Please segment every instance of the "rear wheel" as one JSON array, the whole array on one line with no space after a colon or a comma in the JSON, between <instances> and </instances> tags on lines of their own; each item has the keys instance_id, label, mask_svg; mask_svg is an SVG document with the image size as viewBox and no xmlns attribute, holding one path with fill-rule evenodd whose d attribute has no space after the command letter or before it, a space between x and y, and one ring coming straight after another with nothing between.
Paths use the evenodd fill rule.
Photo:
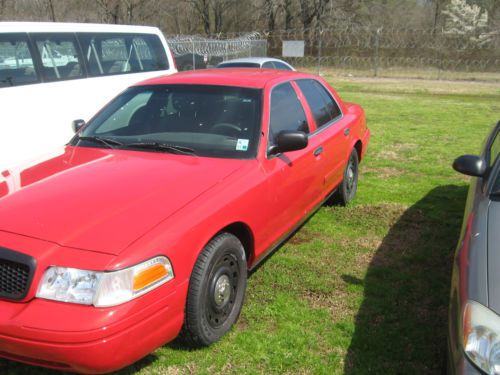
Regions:
<instances>
[{"instance_id":1,"label":"rear wheel","mask_svg":"<svg viewBox=\"0 0 500 375\"><path fill-rule=\"evenodd\" d=\"M185 340L196 346L204 346L212 344L229 331L238 318L241 311L245 293L247 277L247 266L244 248L238 238L229 233L221 233L215 237L206 245L197 260L190 279L185 314L185 322L182 335Z\"/></svg>"},{"instance_id":2,"label":"rear wheel","mask_svg":"<svg viewBox=\"0 0 500 375\"><path fill-rule=\"evenodd\" d=\"M343 175L343 179L336 192L333 197L335 203L345 206L351 201L353 200L357 192L358 178L359 170L358 172L359 162L358 155L356 149L353 149L351 153Z\"/></svg>"}]
</instances>

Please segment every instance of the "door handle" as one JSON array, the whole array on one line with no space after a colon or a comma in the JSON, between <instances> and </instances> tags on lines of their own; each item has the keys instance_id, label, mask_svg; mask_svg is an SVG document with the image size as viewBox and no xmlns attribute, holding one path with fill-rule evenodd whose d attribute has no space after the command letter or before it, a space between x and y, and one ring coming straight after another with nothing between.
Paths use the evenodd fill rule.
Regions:
<instances>
[{"instance_id":1,"label":"door handle","mask_svg":"<svg viewBox=\"0 0 500 375\"><path fill-rule=\"evenodd\" d=\"M344 131L344 135L347 136L350 134L350 128L345 128Z\"/></svg>"},{"instance_id":2,"label":"door handle","mask_svg":"<svg viewBox=\"0 0 500 375\"><path fill-rule=\"evenodd\" d=\"M318 147L318 148L314 150L314 156L316 156L316 157L320 155L324 150L322 146Z\"/></svg>"}]
</instances>

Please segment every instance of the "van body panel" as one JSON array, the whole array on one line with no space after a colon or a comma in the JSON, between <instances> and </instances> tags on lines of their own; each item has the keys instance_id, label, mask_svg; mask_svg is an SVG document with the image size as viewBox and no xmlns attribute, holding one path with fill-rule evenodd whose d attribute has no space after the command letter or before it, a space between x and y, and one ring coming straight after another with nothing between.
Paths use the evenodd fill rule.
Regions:
<instances>
[{"instance_id":1,"label":"van body panel","mask_svg":"<svg viewBox=\"0 0 500 375\"><path fill-rule=\"evenodd\" d=\"M34 160L67 143L72 136L71 122L76 119L88 120L108 102L123 90L137 82L157 76L176 72L173 56L161 31L154 27L117 25L62 23L0 22L0 147L0 172L5 169L29 165ZM108 52L121 47L111 44L121 38L128 41L115 53L123 55L123 61L104 61ZM149 66L140 55L152 52L156 55L150 59L161 58L161 65ZM154 43L155 49L143 50L144 46L136 45L136 40L143 38ZM96 38L102 40L102 45L95 46L87 41ZM104 46L104 40L109 44ZM68 51L69 44L72 48Z\"/></svg>"}]
</instances>

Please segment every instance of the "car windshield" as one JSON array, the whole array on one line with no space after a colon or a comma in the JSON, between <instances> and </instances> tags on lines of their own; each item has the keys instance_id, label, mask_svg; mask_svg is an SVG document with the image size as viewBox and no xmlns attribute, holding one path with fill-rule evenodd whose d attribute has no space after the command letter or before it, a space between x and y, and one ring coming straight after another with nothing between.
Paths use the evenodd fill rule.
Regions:
<instances>
[{"instance_id":1,"label":"car windshield","mask_svg":"<svg viewBox=\"0 0 500 375\"><path fill-rule=\"evenodd\" d=\"M170 152L191 155L233 158L255 158L258 145L260 126L261 100L262 94L261 90L241 87L209 85L155 85L132 87L117 97L92 119L82 132L73 139L71 144L86 147L103 147L158 152Z\"/></svg>"},{"instance_id":2,"label":"car windshield","mask_svg":"<svg viewBox=\"0 0 500 375\"><path fill-rule=\"evenodd\" d=\"M259 63L243 62L234 62L230 63L222 63L217 66L217 68L260 68L260 64Z\"/></svg>"}]
</instances>

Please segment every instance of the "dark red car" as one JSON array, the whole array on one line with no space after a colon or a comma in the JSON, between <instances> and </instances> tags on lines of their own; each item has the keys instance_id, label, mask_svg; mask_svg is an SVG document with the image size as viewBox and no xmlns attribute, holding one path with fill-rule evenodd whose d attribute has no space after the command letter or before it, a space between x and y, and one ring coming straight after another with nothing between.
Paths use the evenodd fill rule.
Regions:
<instances>
[{"instance_id":1,"label":"dark red car","mask_svg":"<svg viewBox=\"0 0 500 375\"><path fill-rule=\"evenodd\" d=\"M196 345L207 345L221 338L238 319L244 298L247 272L278 246L333 194L343 205L353 198L357 189L358 164L365 154L370 134L361 107L343 102L327 83L315 75L277 70L220 69L211 71L181 73L144 82L124 91L83 127L76 123L77 134L59 154L23 170L0 173L0 357L61 370L98 373L115 370L130 364L179 335Z\"/></svg>"}]
</instances>

